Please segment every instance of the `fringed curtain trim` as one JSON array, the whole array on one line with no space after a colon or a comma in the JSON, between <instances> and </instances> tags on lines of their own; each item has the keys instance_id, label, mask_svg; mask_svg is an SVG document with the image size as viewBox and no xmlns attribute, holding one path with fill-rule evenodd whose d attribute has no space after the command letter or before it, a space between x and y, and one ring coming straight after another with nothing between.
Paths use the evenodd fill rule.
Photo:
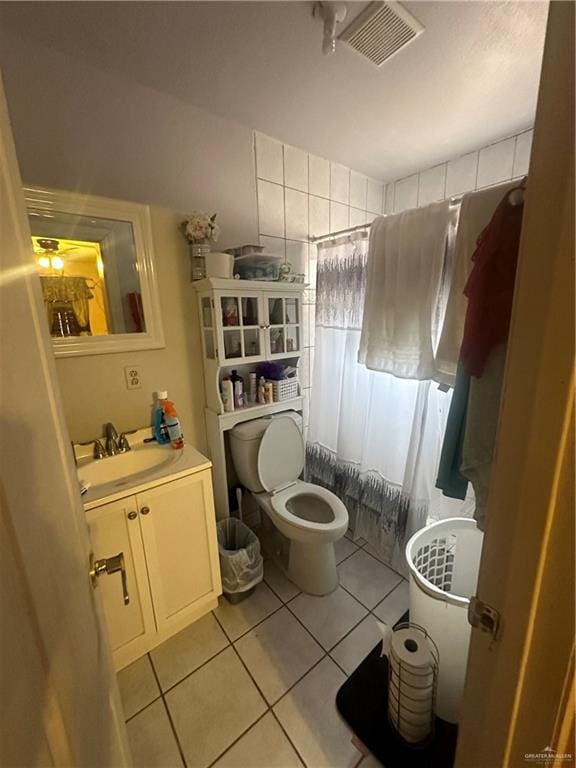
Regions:
<instances>
[{"instance_id":1,"label":"fringed curtain trim","mask_svg":"<svg viewBox=\"0 0 576 768\"><path fill-rule=\"evenodd\" d=\"M348 510L350 517L356 524L355 534L362 535L361 529L368 527L373 530L378 529L379 537L404 542L411 505L410 500L402 490L389 483L377 473L361 473L355 464L339 461L332 452L317 444L306 444L306 481L328 488L344 503ZM426 518L426 510L419 510L419 516Z\"/></svg>"}]
</instances>

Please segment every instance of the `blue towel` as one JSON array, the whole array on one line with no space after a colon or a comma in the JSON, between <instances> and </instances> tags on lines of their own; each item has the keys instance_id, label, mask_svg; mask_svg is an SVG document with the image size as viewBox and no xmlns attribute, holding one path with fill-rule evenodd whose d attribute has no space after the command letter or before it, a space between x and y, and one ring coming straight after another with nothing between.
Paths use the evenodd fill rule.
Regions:
<instances>
[{"instance_id":1,"label":"blue towel","mask_svg":"<svg viewBox=\"0 0 576 768\"><path fill-rule=\"evenodd\" d=\"M448 416L436 483L436 487L442 490L443 494L448 497L465 500L469 481L461 474L460 469L462 461L463 445L466 426L470 378L464 371L462 365L458 363L453 395Z\"/></svg>"}]
</instances>

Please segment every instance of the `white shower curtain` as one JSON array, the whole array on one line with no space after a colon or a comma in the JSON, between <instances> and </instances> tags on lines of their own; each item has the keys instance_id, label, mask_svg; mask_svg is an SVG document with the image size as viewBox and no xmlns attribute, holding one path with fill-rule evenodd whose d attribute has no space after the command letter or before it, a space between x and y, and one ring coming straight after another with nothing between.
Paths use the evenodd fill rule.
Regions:
<instances>
[{"instance_id":1,"label":"white shower curtain","mask_svg":"<svg viewBox=\"0 0 576 768\"><path fill-rule=\"evenodd\" d=\"M451 392L441 392L436 383L395 378L389 374L370 371L357 362L361 328L366 278L367 238L348 239L320 244L318 250L315 358L307 448L306 472L308 480L325 486L335 492L347 506L355 538L362 537L376 547L384 560L397 570L405 572L404 546L409 537L429 520L462 513L462 503L442 496L435 483Z\"/></svg>"}]
</instances>

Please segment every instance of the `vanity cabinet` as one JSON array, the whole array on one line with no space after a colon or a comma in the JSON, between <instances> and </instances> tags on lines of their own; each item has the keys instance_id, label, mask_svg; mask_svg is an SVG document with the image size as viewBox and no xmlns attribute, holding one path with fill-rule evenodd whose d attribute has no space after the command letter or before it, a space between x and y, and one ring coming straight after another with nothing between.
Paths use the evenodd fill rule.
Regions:
<instances>
[{"instance_id":1,"label":"vanity cabinet","mask_svg":"<svg viewBox=\"0 0 576 768\"><path fill-rule=\"evenodd\" d=\"M217 542L210 470L206 469L141 491L125 498L98 506L88 511L87 516L95 559L104 558L123 552L130 600L129 605L124 605L120 574L101 577L99 581L111 646L117 668L124 667L216 606L221 589Z\"/></svg>"}]
</instances>

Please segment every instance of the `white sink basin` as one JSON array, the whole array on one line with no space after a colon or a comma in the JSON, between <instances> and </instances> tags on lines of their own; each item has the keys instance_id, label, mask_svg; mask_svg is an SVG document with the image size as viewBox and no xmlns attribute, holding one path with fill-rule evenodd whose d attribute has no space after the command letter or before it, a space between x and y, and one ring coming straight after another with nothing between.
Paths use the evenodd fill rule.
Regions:
<instances>
[{"instance_id":1,"label":"white sink basin","mask_svg":"<svg viewBox=\"0 0 576 768\"><path fill-rule=\"evenodd\" d=\"M78 477L82 483L89 483L93 486L118 482L144 476L158 470L165 469L176 462L182 454L181 450L176 451L169 446L148 445L139 446L128 452L103 459L90 461L77 468Z\"/></svg>"}]
</instances>

